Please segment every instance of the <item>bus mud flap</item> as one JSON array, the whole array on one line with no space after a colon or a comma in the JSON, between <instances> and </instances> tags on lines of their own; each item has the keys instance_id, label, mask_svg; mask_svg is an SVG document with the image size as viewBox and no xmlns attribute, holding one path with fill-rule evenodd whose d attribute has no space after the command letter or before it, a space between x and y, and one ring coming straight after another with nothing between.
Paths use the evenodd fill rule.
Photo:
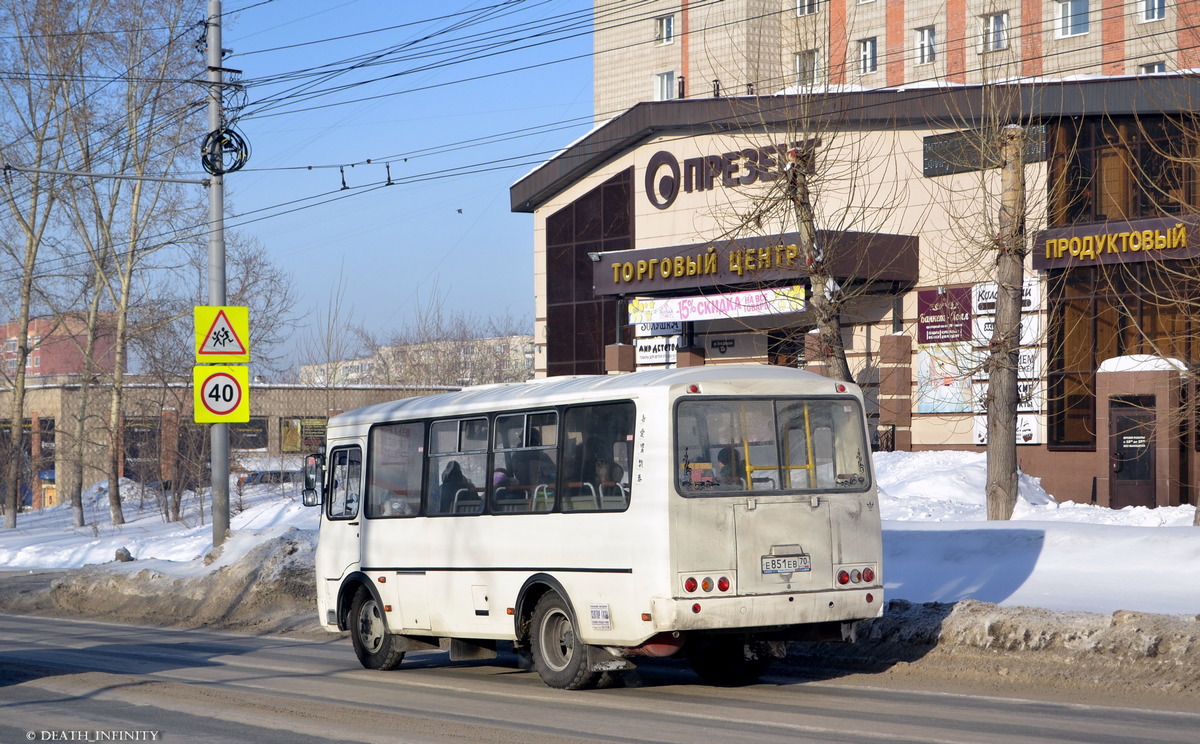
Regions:
<instances>
[{"instance_id":1,"label":"bus mud flap","mask_svg":"<svg viewBox=\"0 0 1200 744\"><path fill-rule=\"evenodd\" d=\"M463 639L454 638L450 640L449 649L450 659L454 661L489 660L497 657L496 641L492 640Z\"/></svg>"},{"instance_id":2,"label":"bus mud flap","mask_svg":"<svg viewBox=\"0 0 1200 744\"><path fill-rule=\"evenodd\" d=\"M635 664L627 659L614 655L601 646L586 646L589 670L598 672L623 670L635 668Z\"/></svg>"},{"instance_id":3,"label":"bus mud flap","mask_svg":"<svg viewBox=\"0 0 1200 744\"><path fill-rule=\"evenodd\" d=\"M440 639L436 637L417 636L405 635L397 635L397 649L406 652L412 652L430 650L441 650Z\"/></svg>"}]
</instances>

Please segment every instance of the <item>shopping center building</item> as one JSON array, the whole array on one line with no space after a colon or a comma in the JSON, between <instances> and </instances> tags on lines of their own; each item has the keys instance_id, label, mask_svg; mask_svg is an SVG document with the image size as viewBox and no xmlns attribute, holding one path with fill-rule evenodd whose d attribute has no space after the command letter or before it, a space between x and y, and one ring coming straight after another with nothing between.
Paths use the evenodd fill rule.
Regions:
<instances>
[{"instance_id":1,"label":"shopping center building","mask_svg":"<svg viewBox=\"0 0 1200 744\"><path fill-rule=\"evenodd\" d=\"M837 282L843 338L853 376L866 392L880 447L904 450L986 448L986 360L996 308L995 265L1001 185L996 142L1002 125L1022 126L1027 259L1022 304L1018 439L1019 466L1058 498L1113 506L1194 504L1200 459L1191 370L1197 357L1199 276L1200 138L1189 108L1200 96L1200 83L1180 74L1085 80L642 102L593 130L511 187L512 210L534 214L537 374L548 375L615 372L657 366L731 363L787 364L824 372L824 350L815 342L810 276L786 168L788 149L812 156L805 174L815 211L816 248Z\"/></svg>"}]
</instances>

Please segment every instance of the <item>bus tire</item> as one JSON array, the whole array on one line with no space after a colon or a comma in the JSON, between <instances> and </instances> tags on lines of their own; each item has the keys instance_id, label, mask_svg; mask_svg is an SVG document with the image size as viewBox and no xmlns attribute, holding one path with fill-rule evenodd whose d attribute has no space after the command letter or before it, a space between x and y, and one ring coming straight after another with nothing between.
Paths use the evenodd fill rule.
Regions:
<instances>
[{"instance_id":1,"label":"bus tire","mask_svg":"<svg viewBox=\"0 0 1200 744\"><path fill-rule=\"evenodd\" d=\"M548 592L539 599L533 611L531 634L531 649L534 669L546 685L556 689L579 690L594 686L599 677L599 673L590 671L586 645L580 641L576 632L574 619L565 599L555 592Z\"/></svg>"},{"instance_id":2,"label":"bus tire","mask_svg":"<svg viewBox=\"0 0 1200 744\"><path fill-rule=\"evenodd\" d=\"M349 627L355 654L364 668L379 670L391 670L397 668L403 660L406 653L398 648L396 637L388 632L386 621L379 603L367 589L359 589L352 602L349 619Z\"/></svg>"},{"instance_id":3,"label":"bus tire","mask_svg":"<svg viewBox=\"0 0 1200 744\"><path fill-rule=\"evenodd\" d=\"M742 685L752 683L767 672L773 662L773 658L763 650L757 649L751 644L751 650L756 651L752 659L747 653L747 643L743 638L732 636L716 636L696 645L687 651L689 665L704 681L710 684L722 686Z\"/></svg>"}]
</instances>

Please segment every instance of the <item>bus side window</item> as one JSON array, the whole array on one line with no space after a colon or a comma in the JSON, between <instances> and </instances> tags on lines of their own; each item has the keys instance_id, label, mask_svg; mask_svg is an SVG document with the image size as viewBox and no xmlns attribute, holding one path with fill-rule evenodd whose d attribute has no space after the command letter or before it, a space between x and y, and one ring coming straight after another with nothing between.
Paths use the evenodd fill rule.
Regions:
<instances>
[{"instance_id":1,"label":"bus side window","mask_svg":"<svg viewBox=\"0 0 1200 744\"><path fill-rule=\"evenodd\" d=\"M368 517L388 517L413 516L419 513L421 498L422 470L425 427L423 423L408 423L377 426L371 429L368 464L368 487L366 512Z\"/></svg>"},{"instance_id":2,"label":"bus side window","mask_svg":"<svg viewBox=\"0 0 1200 744\"><path fill-rule=\"evenodd\" d=\"M349 519L358 516L361 487L361 450L357 447L336 449L330 458L331 495L327 513L330 519Z\"/></svg>"},{"instance_id":3,"label":"bus side window","mask_svg":"<svg viewBox=\"0 0 1200 744\"><path fill-rule=\"evenodd\" d=\"M634 408L632 402L574 407L568 410L564 418L565 442L569 443L564 458L562 484L565 491L562 505L563 511L621 511L628 507L630 484L630 452L633 446Z\"/></svg>"},{"instance_id":4,"label":"bus side window","mask_svg":"<svg viewBox=\"0 0 1200 744\"><path fill-rule=\"evenodd\" d=\"M483 494L489 481L487 467L488 421L484 418L436 421L430 427L430 446L426 484L426 515L477 514L483 511Z\"/></svg>"},{"instance_id":5,"label":"bus side window","mask_svg":"<svg viewBox=\"0 0 1200 744\"><path fill-rule=\"evenodd\" d=\"M557 469L558 438L557 411L508 414L496 416L494 442L495 450L493 470L490 480L493 512L546 512L552 509L556 500L555 485Z\"/></svg>"}]
</instances>

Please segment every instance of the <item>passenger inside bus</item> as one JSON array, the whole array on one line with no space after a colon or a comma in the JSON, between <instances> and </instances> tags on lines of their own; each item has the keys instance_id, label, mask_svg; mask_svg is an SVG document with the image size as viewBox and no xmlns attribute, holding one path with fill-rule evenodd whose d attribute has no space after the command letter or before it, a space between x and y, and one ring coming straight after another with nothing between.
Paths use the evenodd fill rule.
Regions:
<instances>
[{"instance_id":1,"label":"passenger inside bus","mask_svg":"<svg viewBox=\"0 0 1200 744\"><path fill-rule=\"evenodd\" d=\"M463 473L461 466L457 460L451 460L446 466L442 475L442 483L435 495L434 503L430 503L430 513L444 514L455 513L469 513L481 511L482 501L479 492Z\"/></svg>"},{"instance_id":2,"label":"passenger inside bus","mask_svg":"<svg viewBox=\"0 0 1200 744\"><path fill-rule=\"evenodd\" d=\"M745 490L745 485L744 475L745 471L741 461L741 457L734 446L725 446L718 453L717 459L718 465L716 472L716 488L720 490Z\"/></svg>"},{"instance_id":3,"label":"passenger inside bus","mask_svg":"<svg viewBox=\"0 0 1200 744\"><path fill-rule=\"evenodd\" d=\"M546 486L554 483L556 467L554 461L544 450L536 449L523 449L511 453L509 457L514 480L521 486ZM529 434L529 447L541 447L541 439L539 433L533 429Z\"/></svg>"}]
</instances>

